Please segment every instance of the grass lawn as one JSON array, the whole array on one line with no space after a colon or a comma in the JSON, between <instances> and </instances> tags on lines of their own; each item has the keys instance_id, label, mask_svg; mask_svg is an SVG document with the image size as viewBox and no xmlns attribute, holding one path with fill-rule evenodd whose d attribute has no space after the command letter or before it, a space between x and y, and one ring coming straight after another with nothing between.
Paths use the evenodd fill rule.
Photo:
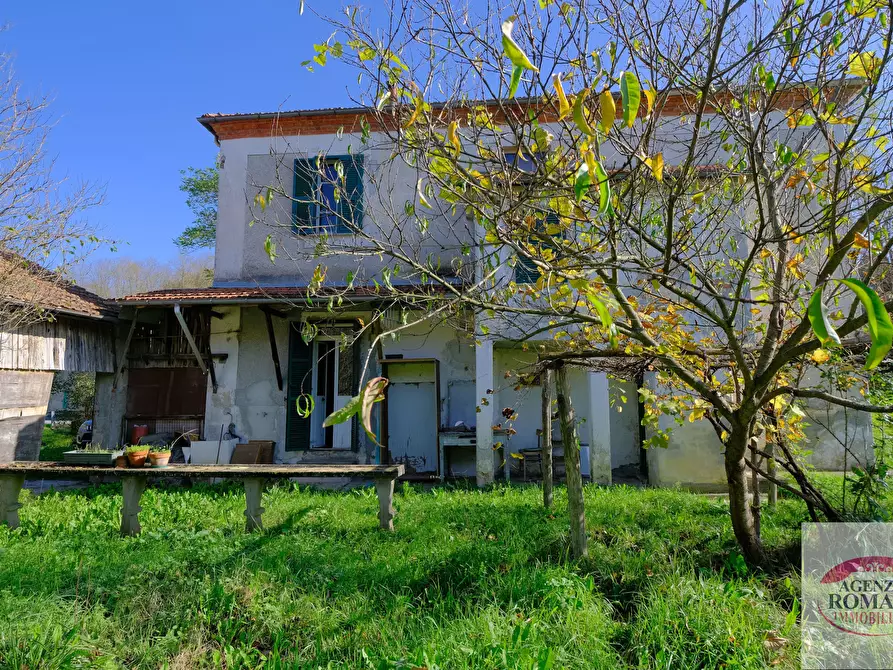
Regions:
<instances>
[{"instance_id":1,"label":"grass lawn","mask_svg":"<svg viewBox=\"0 0 893 670\"><path fill-rule=\"evenodd\" d=\"M63 452L73 449L74 437L69 427L65 426L55 429L49 426L45 426L43 431L40 458L41 461L63 461Z\"/></svg>"},{"instance_id":2,"label":"grass lawn","mask_svg":"<svg viewBox=\"0 0 893 670\"><path fill-rule=\"evenodd\" d=\"M514 486L482 492L465 488L424 490L406 486L398 490L395 534L377 529L377 499L369 487L346 493L300 490L287 484L270 489L264 497L266 533L245 535L241 487L227 486L148 490L143 497L143 536L123 539L118 534L121 488L115 485L23 498L20 529L0 528L0 666L39 668L97 667L356 668L734 668L798 667L796 568L802 505L786 499L763 521L764 537L781 565L770 573L750 574L735 552L725 501L677 491L586 487L591 559L578 564L568 560L565 490L557 488L555 513L546 513L535 486Z\"/></svg>"}]
</instances>

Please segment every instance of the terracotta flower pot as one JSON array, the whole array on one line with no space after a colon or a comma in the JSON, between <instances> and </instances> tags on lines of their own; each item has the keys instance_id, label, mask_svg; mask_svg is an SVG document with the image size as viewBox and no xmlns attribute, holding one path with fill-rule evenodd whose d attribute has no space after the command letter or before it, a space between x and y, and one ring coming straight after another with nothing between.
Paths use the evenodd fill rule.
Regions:
<instances>
[{"instance_id":1,"label":"terracotta flower pot","mask_svg":"<svg viewBox=\"0 0 893 670\"><path fill-rule=\"evenodd\" d=\"M128 460L127 456L123 454L115 458L115 468L126 468L128 465Z\"/></svg>"},{"instance_id":2,"label":"terracotta flower pot","mask_svg":"<svg viewBox=\"0 0 893 670\"><path fill-rule=\"evenodd\" d=\"M148 455L152 466L155 467L164 467L168 465L171 456L171 452L152 452L150 451Z\"/></svg>"},{"instance_id":3,"label":"terracotta flower pot","mask_svg":"<svg viewBox=\"0 0 893 670\"><path fill-rule=\"evenodd\" d=\"M148 446L145 450L131 451L126 453L129 465L132 467L143 467L149 454Z\"/></svg>"}]
</instances>

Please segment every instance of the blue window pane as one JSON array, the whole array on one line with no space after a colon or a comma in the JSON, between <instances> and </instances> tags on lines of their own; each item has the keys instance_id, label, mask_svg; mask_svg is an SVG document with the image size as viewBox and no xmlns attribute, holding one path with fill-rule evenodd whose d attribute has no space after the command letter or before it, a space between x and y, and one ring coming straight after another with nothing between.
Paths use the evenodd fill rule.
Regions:
<instances>
[{"instance_id":1,"label":"blue window pane","mask_svg":"<svg viewBox=\"0 0 893 670\"><path fill-rule=\"evenodd\" d=\"M339 227L339 204L335 198L336 183L338 178L334 165L325 165L321 179L320 192L319 227L321 231L335 232Z\"/></svg>"},{"instance_id":2,"label":"blue window pane","mask_svg":"<svg viewBox=\"0 0 893 670\"><path fill-rule=\"evenodd\" d=\"M522 172L531 173L536 172L536 166L532 158L525 153L519 157L517 151L505 152L503 153L506 164ZM541 154L536 157L540 160L543 158Z\"/></svg>"}]
</instances>

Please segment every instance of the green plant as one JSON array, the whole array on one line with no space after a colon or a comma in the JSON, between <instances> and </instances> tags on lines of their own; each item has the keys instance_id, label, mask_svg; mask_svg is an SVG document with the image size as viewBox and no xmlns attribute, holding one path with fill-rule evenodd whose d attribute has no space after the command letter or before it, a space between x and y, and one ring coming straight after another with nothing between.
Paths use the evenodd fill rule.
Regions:
<instances>
[{"instance_id":1,"label":"green plant","mask_svg":"<svg viewBox=\"0 0 893 670\"><path fill-rule=\"evenodd\" d=\"M149 453L153 455L163 455L171 453L171 449L166 447L150 447Z\"/></svg>"},{"instance_id":2,"label":"green plant","mask_svg":"<svg viewBox=\"0 0 893 670\"><path fill-rule=\"evenodd\" d=\"M549 667L575 670L734 667L740 670L797 667L796 595L782 583L800 584L796 565L778 564L769 572L738 569L726 501L674 490L585 487L591 558L581 562L567 561L566 490L557 484L553 511L543 510L539 487L514 485L481 492L461 485L431 490L409 484L396 500L399 514L396 534L377 532L375 491L365 487L345 493L279 485L264 492L268 533L244 534L244 492L238 483L147 489L141 498L143 535L123 540L117 534L121 484L24 497L19 530L0 529L0 667L55 667L49 661L83 648L90 656L60 667L157 667L220 667L219 659L246 667L289 668L447 668L459 670ZM764 516L766 546L779 557L795 550L806 508L800 500L782 497L775 512ZM77 635L60 638L57 628Z\"/></svg>"},{"instance_id":3,"label":"green plant","mask_svg":"<svg viewBox=\"0 0 893 670\"><path fill-rule=\"evenodd\" d=\"M130 445L125 448L125 453L129 454L132 453L140 453L149 451L151 447L144 445Z\"/></svg>"}]
</instances>

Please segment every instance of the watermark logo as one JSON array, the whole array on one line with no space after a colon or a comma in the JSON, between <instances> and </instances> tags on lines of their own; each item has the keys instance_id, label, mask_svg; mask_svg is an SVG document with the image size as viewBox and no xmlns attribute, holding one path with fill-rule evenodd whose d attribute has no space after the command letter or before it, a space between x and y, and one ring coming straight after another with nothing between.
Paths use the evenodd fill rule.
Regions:
<instances>
[{"instance_id":1,"label":"watermark logo","mask_svg":"<svg viewBox=\"0 0 893 670\"><path fill-rule=\"evenodd\" d=\"M840 668L869 669L893 667L893 524L803 524L803 570L802 574L803 616L802 664L804 668Z\"/></svg>"}]
</instances>

